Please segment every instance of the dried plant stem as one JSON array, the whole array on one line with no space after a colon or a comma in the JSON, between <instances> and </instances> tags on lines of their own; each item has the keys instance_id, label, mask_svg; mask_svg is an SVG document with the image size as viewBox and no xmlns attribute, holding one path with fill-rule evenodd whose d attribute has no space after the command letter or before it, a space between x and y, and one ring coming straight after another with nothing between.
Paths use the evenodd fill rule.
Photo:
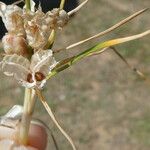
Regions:
<instances>
[{"instance_id":1,"label":"dried plant stem","mask_svg":"<svg viewBox=\"0 0 150 150\"><path fill-rule=\"evenodd\" d=\"M122 56L120 52L118 52L118 50L114 47L109 47L102 49L100 52L94 53L91 55L90 56L100 55L102 53L110 49L112 49L117 56L127 65L127 67L137 74L140 78L144 80L148 80L148 79L143 72L142 72L133 66L129 64L127 60Z\"/></svg>"},{"instance_id":2,"label":"dried plant stem","mask_svg":"<svg viewBox=\"0 0 150 150\"><path fill-rule=\"evenodd\" d=\"M19 139L19 143L25 145L29 144L28 143L28 136L30 124L32 116L34 110L35 102L35 91L32 89L27 89L26 87L25 92L24 101L23 112L23 113L20 126Z\"/></svg>"},{"instance_id":3,"label":"dried plant stem","mask_svg":"<svg viewBox=\"0 0 150 150\"><path fill-rule=\"evenodd\" d=\"M23 0L19 0L15 2L14 1L13 5L17 5L25 1Z\"/></svg>"},{"instance_id":4,"label":"dried plant stem","mask_svg":"<svg viewBox=\"0 0 150 150\"><path fill-rule=\"evenodd\" d=\"M143 74L145 73L143 73L139 70L128 63L128 62L118 51L115 47L110 47L115 53L116 54L117 54L124 63L132 70L139 76L141 76L139 77L145 80L148 78Z\"/></svg>"},{"instance_id":5,"label":"dried plant stem","mask_svg":"<svg viewBox=\"0 0 150 150\"><path fill-rule=\"evenodd\" d=\"M148 10L147 8L145 9L143 9L137 12L130 16L119 22L113 26L109 28L104 31L99 33L84 40L82 40L76 43L70 45L64 48L56 50L54 53L57 53L63 50L68 50L75 47L85 43L86 42L90 41L91 40L95 39L111 32L121 26L133 19L143 13Z\"/></svg>"},{"instance_id":6,"label":"dried plant stem","mask_svg":"<svg viewBox=\"0 0 150 150\"><path fill-rule=\"evenodd\" d=\"M89 0L86 0L77 7L69 12L68 13L69 16L73 15L75 13L81 9L88 1Z\"/></svg>"},{"instance_id":7,"label":"dried plant stem","mask_svg":"<svg viewBox=\"0 0 150 150\"><path fill-rule=\"evenodd\" d=\"M73 149L74 150L76 150L76 148L74 144L72 139L71 138L62 128L56 119L51 109L47 103L44 97L45 96L43 96L41 91L37 89L36 92L43 105L48 113L55 124L61 132L66 138L69 142L71 145Z\"/></svg>"}]
</instances>

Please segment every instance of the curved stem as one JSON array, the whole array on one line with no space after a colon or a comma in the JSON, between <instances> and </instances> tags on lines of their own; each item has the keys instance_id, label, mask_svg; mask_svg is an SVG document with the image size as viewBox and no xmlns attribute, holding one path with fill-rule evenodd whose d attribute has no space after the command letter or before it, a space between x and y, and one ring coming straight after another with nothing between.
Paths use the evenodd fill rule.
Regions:
<instances>
[{"instance_id":1,"label":"curved stem","mask_svg":"<svg viewBox=\"0 0 150 150\"><path fill-rule=\"evenodd\" d=\"M64 136L69 142L71 145L73 149L74 150L76 150L76 148L74 144L72 139L71 138L64 130L60 125L56 119L51 109L47 103L44 97L43 96L41 91L37 89L36 88L36 92L40 100L48 113L53 121L57 127L61 132Z\"/></svg>"}]
</instances>

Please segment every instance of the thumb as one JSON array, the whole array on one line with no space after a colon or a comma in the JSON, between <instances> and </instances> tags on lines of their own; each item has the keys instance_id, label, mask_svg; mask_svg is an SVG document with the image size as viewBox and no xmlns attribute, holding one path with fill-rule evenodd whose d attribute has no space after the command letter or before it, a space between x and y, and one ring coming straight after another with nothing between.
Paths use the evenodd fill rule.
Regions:
<instances>
[{"instance_id":1,"label":"thumb","mask_svg":"<svg viewBox=\"0 0 150 150\"><path fill-rule=\"evenodd\" d=\"M27 149L28 150L34 150L39 149L37 150L42 150L46 149L47 141L47 139L48 135L47 135L45 127L40 124L34 122L30 125L29 134L28 146L26 147ZM4 126L0 126L0 150L9 150L12 146L16 146L15 140L16 141L17 141L18 129L19 128L15 129ZM24 149L23 146L21 150L26 150L24 146ZM31 147L34 147L34 149L33 148L31 149ZM20 149L16 149L14 150L18 150ZM5 147L4 148L4 149L1 148Z\"/></svg>"}]
</instances>

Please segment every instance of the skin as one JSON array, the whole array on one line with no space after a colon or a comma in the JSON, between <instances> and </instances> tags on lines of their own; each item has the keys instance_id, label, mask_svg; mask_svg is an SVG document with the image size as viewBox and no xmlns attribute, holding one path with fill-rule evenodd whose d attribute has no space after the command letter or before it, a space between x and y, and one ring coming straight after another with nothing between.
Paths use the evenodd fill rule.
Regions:
<instances>
[{"instance_id":1,"label":"skin","mask_svg":"<svg viewBox=\"0 0 150 150\"><path fill-rule=\"evenodd\" d=\"M34 124L32 123L30 127L29 134L29 139L28 144L27 146L19 145L18 145L16 141L17 141L18 133L18 126L16 129L12 128L4 127L5 126L0 126L0 146L1 150L45 150L46 149L47 141L47 135L46 131L44 127L38 124ZM13 149L12 148L13 146Z\"/></svg>"}]
</instances>

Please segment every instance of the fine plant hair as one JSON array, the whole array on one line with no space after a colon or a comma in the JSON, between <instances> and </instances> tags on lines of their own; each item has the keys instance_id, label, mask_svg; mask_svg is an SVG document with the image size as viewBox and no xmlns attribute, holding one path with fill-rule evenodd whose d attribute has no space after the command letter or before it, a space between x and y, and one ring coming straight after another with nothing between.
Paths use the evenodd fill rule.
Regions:
<instances>
[{"instance_id":1,"label":"fine plant hair","mask_svg":"<svg viewBox=\"0 0 150 150\"><path fill-rule=\"evenodd\" d=\"M147 78L143 73L128 63L128 61L123 57L115 46L119 44L142 38L150 33L150 29L141 33L120 38L116 38L111 40L107 40L104 42L99 42L95 45L77 54L59 61L56 61L55 56L56 53L60 53L65 50L66 51L97 38L98 39L103 36L106 35L139 16L148 10L148 8L143 9L122 20L104 31L85 39L56 50L53 49L53 45L57 36L57 30L61 29L62 31L69 21L71 16L76 13L87 4L88 0L86 0L80 4L77 8L67 13L64 9L65 0L61 0L59 8L56 8L43 14L40 4L38 8L35 8L35 4L33 0L26 0L24 1L20 0L8 6L0 1L0 14L7 29L8 33L3 37L2 42L3 47L4 51L2 54L3 59L0 63L0 69L5 75L14 77L19 84L25 88L25 92L23 108L23 112L20 125L19 136L19 143L26 145L28 144L28 137L29 127L32 120L32 116L35 108L36 96L38 98L52 120L57 127L71 145L73 150L77 149L72 139L61 126L59 122L53 113L51 108L48 104L46 99L43 94L42 90L49 79L55 76L62 71L70 67L74 64L85 58L90 57L94 55L99 55L107 50L111 50L132 70L143 79L146 80ZM22 2L26 3L23 10L16 5ZM51 133L52 138L53 138L56 149L59 149L56 140ZM16 20L13 23L14 15ZM15 9L11 9L12 6Z\"/></svg>"}]
</instances>

